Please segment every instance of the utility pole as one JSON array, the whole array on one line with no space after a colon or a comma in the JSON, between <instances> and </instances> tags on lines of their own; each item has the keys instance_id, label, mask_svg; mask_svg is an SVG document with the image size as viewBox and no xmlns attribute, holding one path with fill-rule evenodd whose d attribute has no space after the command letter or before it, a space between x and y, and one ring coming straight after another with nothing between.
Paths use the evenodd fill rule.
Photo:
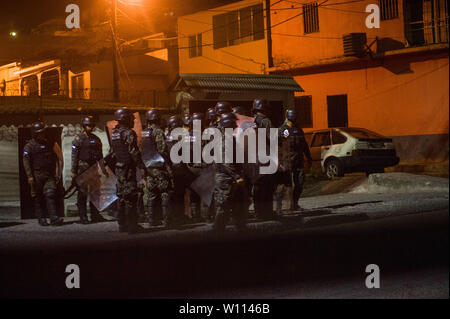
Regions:
<instances>
[{"instance_id":1,"label":"utility pole","mask_svg":"<svg viewBox=\"0 0 450 319\"><path fill-rule=\"evenodd\" d=\"M112 0L112 10L111 15L112 37L112 50L113 84L113 98L114 102L119 102L119 75L117 61L117 37L116 39L117 31L116 25L117 23L117 0Z\"/></svg>"}]
</instances>

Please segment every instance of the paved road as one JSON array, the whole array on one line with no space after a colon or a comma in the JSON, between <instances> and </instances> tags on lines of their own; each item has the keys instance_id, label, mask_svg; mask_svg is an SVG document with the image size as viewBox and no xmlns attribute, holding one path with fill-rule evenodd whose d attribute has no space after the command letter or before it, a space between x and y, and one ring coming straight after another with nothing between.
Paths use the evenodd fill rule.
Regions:
<instances>
[{"instance_id":1,"label":"paved road","mask_svg":"<svg viewBox=\"0 0 450 319\"><path fill-rule=\"evenodd\" d=\"M19 245L22 241L17 239L16 243L8 247L3 243L14 232L1 230L0 269L0 297L185 297L194 296L229 297L216 292L229 292L236 297L333 297L369 297L369 292L354 290L362 285L361 278L366 265L374 263L380 266L385 283L384 290L378 290L376 297L448 297L448 277L442 276L443 270L448 270L448 207L446 209L319 227L298 227L277 231L270 231L270 227L241 237L231 231L219 239L209 232L190 229L167 232L156 232L134 236L117 234L112 223L104 223L105 227L112 227L107 233L111 239L104 241L104 231L71 231L68 235L63 232L64 227L28 234L36 244ZM82 289L68 290L65 286L65 266L72 263L80 265ZM85 237L82 244L56 246L57 241L76 236ZM410 290L411 285L424 287ZM55 245L48 245L52 237ZM267 293L267 289L273 289L273 293ZM20 225L5 228L25 227ZM304 289L298 289L298 282ZM411 281L416 276L418 281Z\"/></svg>"}]
</instances>

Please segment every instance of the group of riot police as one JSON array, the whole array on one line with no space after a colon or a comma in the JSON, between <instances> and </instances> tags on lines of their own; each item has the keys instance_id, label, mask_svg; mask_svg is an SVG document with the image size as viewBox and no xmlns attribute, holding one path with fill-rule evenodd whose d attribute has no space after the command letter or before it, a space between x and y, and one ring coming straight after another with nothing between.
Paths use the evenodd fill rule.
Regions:
<instances>
[{"instance_id":1,"label":"group of riot police","mask_svg":"<svg viewBox=\"0 0 450 319\"><path fill-rule=\"evenodd\" d=\"M179 128L184 129L192 146L195 142L193 124L196 119L200 121L202 131L212 128L219 129L222 137L222 156L225 157L225 129L237 127L239 113L243 116L243 109L228 102L218 102L215 106L208 109L205 114L201 113L186 114L182 117L175 115L168 117L166 128L162 124L162 115L159 109L149 109L145 115L145 122L139 144L135 129L135 118L131 110L124 108L119 109L113 114L117 123L110 135L111 150L109 156L116 177L117 217L120 232L137 233L144 229L138 224L145 221L154 226L174 227L182 223L210 221L217 232L223 232L231 216L238 230L244 230L251 200L253 199L255 217L264 220L275 219L281 214L283 197L287 187L293 186L291 197L291 210L299 210L298 202L302 192L304 177L304 157L310 164L311 156L302 130L297 123L297 114L294 108L286 110L284 123L278 130L278 142L284 159L275 174L263 175L234 160L230 163L224 160L211 163L200 162L176 163L171 161L170 150L179 140L174 140L172 130ZM32 125L32 138L24 148L23 163L32 192L36 216L40 225L49 226L41 205L45 203L51 225L62 225L62 218L57 216L56 208L58 175L54 173L59 160L45 135L45 123L37 122ZM93 132L96 123L91 115L82 120L83 131L73 139L72 150L71 177L75 179L91 166L103 159L101 140ZM274 127L268 115L269 107L267 100L257 99L253 101L252 113L256 129L266 129L267 147L270 143L270 129ZM91 222L87 215L88 188L79 185L77 197L78 212L82 224L104 220L95 206L90 202ZM212 172L206 184L213 195L207 205L201 195L191 186L194 180L206 172ZM139 216L138 201L144 197L144 212ZM274 194L276 201L276 210L272 211ZM141 185L145 196L139 196ZM201 140L201 148L209 141ZM196 151L195 147L191 147L191 154ZM184 205L189 200L189 207Z\"/></svg>"}]
</instances>

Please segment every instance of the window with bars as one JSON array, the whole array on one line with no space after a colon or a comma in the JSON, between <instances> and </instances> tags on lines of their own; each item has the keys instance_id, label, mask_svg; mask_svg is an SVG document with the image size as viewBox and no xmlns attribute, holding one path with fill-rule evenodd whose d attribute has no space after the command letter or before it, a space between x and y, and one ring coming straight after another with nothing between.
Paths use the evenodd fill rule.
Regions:
<instances>
[{"instance_id":1,"label":"window with bars","mask_svg":"<svg viewBox=\"0 0 450 319\"><path fill-rule=\"evenodd\" d=\"M213 16L213 33L214 49L219 49L225 47L262 39L264 39L264 9L262 4L260 4L251 6L228 12L224 14Z\"/></svg>"},{"instance_id":2,"label":"window with bars","mask_svg":"<svg viewBox=\"0 0 450 319\"><path fill-rule=\"evenodd\" d=\"M313 126L312 111L312 96L298 96L300 97L295 97L295 107L298 113L297 122L301 128L312 128Z\"/></svg>"},{"instance_id":3,"label":"window with bars","mask_svg":"<svg viewBox=\"0 0 450 319\"><path fill-rule=\"evenodd\" d=\"M200 32L200 34L189 36L189 57L192 58L197 57L202 55L202 35Z\"/></svg>"},{"instance_id":4,"label":"window with bars","mask_svg":"<svg viewBox=\"0 0 450 319\"><path fill-rule=\"evenodd\" d=\"M380 19L383 20L388 20L395 19L399 17L398 8L398 0L379 0L380 14Z\"/></svg>"},{"instance_id":5,"label":"window with bars","mask_svg":"<svg viewBox=\"0 0 450 319\"><path fill-rule=\"evenodd\" d=\"M304 34L310 33L319 32L319 20L318 9L318 5L317 1L312 3L305 4L304 3L303 8Z\"/></svg>"}]
</instances>

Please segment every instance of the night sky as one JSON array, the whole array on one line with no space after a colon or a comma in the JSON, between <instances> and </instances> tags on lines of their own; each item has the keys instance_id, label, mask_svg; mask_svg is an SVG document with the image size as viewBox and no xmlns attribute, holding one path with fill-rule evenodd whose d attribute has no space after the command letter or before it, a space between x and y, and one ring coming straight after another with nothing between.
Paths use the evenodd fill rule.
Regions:
<instances>
[{"instance_id":1,"label":"night sky","mask_svg":"<svg viewBox=\"0 0 450 319\"><path fill-rule=\"evenodd\" d=\"M31 32L36 26L51 19L59 17L64 19L69 14L64 11L67 5L73 3L79 5L80 9L82 22L87 12L96 12L105 15L107 10L110 6L112 0L0 0L0 65L25 57L37 49L42 49L46 42L52 42L48 38L43 40ZM229 0L141 0L142 7L138 8L121 4L119 5L133 21L138 21L139 25L126 18L118 21L122 24L119 29L121 38L131 38L149 34L150 27L146 30L144 24L152 20L162 19L167 12L175 12L174 20L177 15L188 14L209 7L218 6L237 1ZM10 35L11 30L17 32L18 36L14 39ZM127 34L128 30L140 31L140 34ZM106 20L100 16L99 20ZM129 0L118 0L124 2ZM163 21L160 25L165 25Z\"/></svg>"}]
</instances>

